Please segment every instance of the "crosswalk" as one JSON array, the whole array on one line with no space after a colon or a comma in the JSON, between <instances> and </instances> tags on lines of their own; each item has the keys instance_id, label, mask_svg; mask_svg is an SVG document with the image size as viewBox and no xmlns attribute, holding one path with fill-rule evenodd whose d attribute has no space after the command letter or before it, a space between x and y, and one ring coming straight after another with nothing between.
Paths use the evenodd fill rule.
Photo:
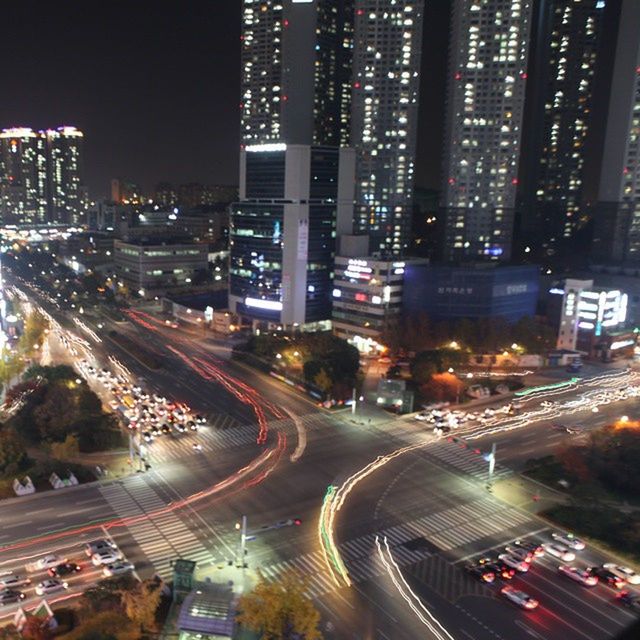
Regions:
<instances>
[{"instance_id":1,"label":"crosswalk","mask_svg":"<svg viewBox=\"0 0 640 640\"><path fill-rule=\"evenodd\" d=\"M175 513L166 511L156 516L135 520L135 516L160 510L166 505L156 493L145 481L143 477L131 477L125 484L115 483L100 487L101 493L116 513L122 518L134 516L132 524L126 525L129 532L155 569L156 573L166 580L173 573L168 561L180 558L196 561L199 565L212 561L212 555L179 518Z\"/></svg>"},{"instance_id":2,"label":"crosswalk","mask_svg":"<svg viewBox=\"0 0 640 640\"><path fill-rule=\"evenodd\" d=\"M375 536L387 537L394 558L400 567L411 566L431 558L439 551L454 551L476 541L497 536L506 542L514 537L509 535L510 530L522 534L527 530L531 530L536 524L529 515L489 498L480 499L426 515L418 519L381 530L337 545L353 582L360 583L382 574L383 569L376 560ZM325 560L321 552L317 551L260 568L266 578L272 580L287 570L296 570L309 578L309 595L316 598L336 589L327 572ZM443 575L443 567L438 565L438 576Z\"/></svg>"},{"instance_id":3,"label":"crosswalk","mask_svg":"<svg viewBox=\"0 0 640 640\"><path fill-rule=\"evenodd\" d=\"M489 463L478 449L468 448L461 444L446 440L435 443L424 448L424 454L447 467L451 467L473 477L477 480L487 482L489 471ZM512 470L496 463L492 476L493 481L510 476L513 473Z\"/></svg>"}]
</instances>

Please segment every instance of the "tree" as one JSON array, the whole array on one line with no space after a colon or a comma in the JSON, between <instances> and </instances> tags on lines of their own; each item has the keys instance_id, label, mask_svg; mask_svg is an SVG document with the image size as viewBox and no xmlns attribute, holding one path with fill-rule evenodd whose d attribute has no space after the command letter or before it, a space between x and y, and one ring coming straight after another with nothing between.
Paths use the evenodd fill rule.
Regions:
<instances>
[{"instance_id":1,"label":"tree","mask_svg":"<svg viewBox=\"0 0 640 640\"><path fill-rule=\"evenodd\" d=\"M24 362L21 357L11 352L5 347L0 353L0 381L4 386L9 385L13 379L20 374L24 367Z\"/></svg>"},{"instance_id":2,"label":"tree","mask_svg":"<svg viewBox=\"0 0 640 640\"><path fill-rule=\"evenodd\" d=\"M113 610L115 611L102 611L83 621L71 632L60 637L60 640L137 640L140 636L139 632L121 611Z\"/></svg>"},{"instance_id":3,"label":"tree","mask_svg":"<svg viewBox=\"0 0 640 640\"><path fill-rule=\"evenodd\" d=\"M330 394L333 386L333 381L324 368L321 368L314 378L313 381L316 386L322 391L326 394Z\"/></svg>"},{"instance_id":4,"label":"tree","mask_svg":"<svg viewBox=\"0 0 640 640\"><path fill-rule=\"evenodd\" d=\"M102 580L84 591L79 601L80 617L84 620L89 620L94 618L98 614L102 612L117 612L124 613L121 606L123 593L135 587L136 583L135 579L129 573L118 577Z\"/></svg>"},{"instance_id":5,"label":"tree","mask_svg":"<svg viewBox=\"0 0 640 640\"><path fill-rule=\"evenodd\" d=\"M255 589L240 598L238 622L248 629L261 634L264 640L293 640L297 638L308 640L318 640L322 638L318 628L320 615L307 593L307 582L296 573L291 571L283 574L274 582L267 582L261 575Z\"/></svg>"},{"instance_id":6,"label":"tree","mask_svg":"<svg viewBox=\"0 0 640 640\"><path fill-rule=\"evenodd\" d=\"M50 448L51 456L56 459L61 460L67 460L75 458L79 455L79 445L78 438L72 434L68 434L63 442L52 442Z\"/></svg>"},{"instance_id":7,"label":"tree","mask_svg":"<svg viewBox=\"0 0 640 640\"><path fill-rule=\"evenodd\" d=\"M138 584L135 588L122 592L122 601L127 617L134 623L139 626L141 631L154 629L156 622L156 614L161 598L161 590L162 584L159 580L146 580Z\"/></svg>"},{"instance_id":8,"label":"tree","mask_svg":"<svg viewBox=\"0 0 640 640\"><path fill-rule=\"evenodd\" d=\"M39 434L42 439L58 441L64 440L75 419L76 414L73 395L70 389L61 383L48 386L44 401L34 409L32 415Z\"/></svg>"},{"instance_id":9,"label":"tree","mask_svg":"<svg viewBox=\"0 0 640 640\"><path fill-rule=\"evenodd\" d=\"M26 451L23 443L14 430L5 426L0 428L0 473L5 474L16 473L24 463L27 457Z\"/></svg>"},{"instance_id":10,"label":"tree","mask_svg":"<svg viewBox=\"0 0 640 640\"><path fill-rule=\"evenodd\" d=\"M69 381L74 380L79 377L77 373L71 366L65 365L45 366L33 365L28 368L24 375L25 380L37 378L43 378L49 382L63 381Z\"/></svg>"},{"instance_id":11,"label":"tree","mask_svg":"<svg viewBox=\"0 0 640 640\"><path fill-rule=\"evenodd\" d=\"M22 638L26 640L49 640L54 637L49 625L49 620L45 617L31 615L27 619L21 631Z\"/></svg>"},{"instance_id":12,"label":"tree","mask_svg":"<svg viewBox=\"0 0 640 640\"><path fill-rule=\"evenodd\" d=\"M13 623L0 627L0 640L21 640L22 636L17 629Z\"/></svg>"},{"instance_id":13,"label":"tree","mask_svg":"<svg viewBox=\"0 0 640 640\"><path fill-rule=\"evenodd\" d=\"M441 402L445 401L452 402L459 400L460 396L464 390L464 385L454 374L446 373L437 373L433 375L429 381L420 388L421 392L426 399Z\"/></svg>"},{"instance_id":14,"label":"tree","mask_svg":"<svg viewBox=\"0 0 640 640\"><path fill-rule=\"evenodd\" d=\"M49 322L40 312L34 311L28 315L24 323L24 328L23 333L19 340L18 345L19 350L23 353L30 353L36 345L41 346L44 337L45 331L49 329Z\"/></svg>"}]
</instances>

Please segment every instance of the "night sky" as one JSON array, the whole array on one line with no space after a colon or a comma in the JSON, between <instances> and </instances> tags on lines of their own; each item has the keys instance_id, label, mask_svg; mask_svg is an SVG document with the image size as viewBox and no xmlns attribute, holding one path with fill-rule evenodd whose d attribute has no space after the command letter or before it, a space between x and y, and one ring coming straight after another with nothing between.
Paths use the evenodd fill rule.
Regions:
<instances>
[{"instance_id":1,"label":"night sky","mask_svg":"<svg viewBox=\"0 0 640 640\"><path fill-rule=\"evenodd\" d=\"M122 177L139 182L144 189L151 190L158 181L238 184L240 0L139 0L99 2L53 2L22 0L3 5L3 34L0 44L3 89L0 104L0 129L11 126L52 127L64 124L79 126L85 133L85 171L91 197L107 196L111 177ZM429 0L426 5L421 104L418 144L417 184L437 187L441 150L449 0Z\"/></svg>"}]
</instances>

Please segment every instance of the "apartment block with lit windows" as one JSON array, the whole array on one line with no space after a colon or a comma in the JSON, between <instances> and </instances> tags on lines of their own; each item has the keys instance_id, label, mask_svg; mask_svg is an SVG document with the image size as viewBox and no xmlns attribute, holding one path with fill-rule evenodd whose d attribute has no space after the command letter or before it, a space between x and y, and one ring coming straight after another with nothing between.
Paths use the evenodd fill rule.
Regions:
<instances>
[{"instance_id":1,"label":"apartment block with lit windows","mask_svg":"<svg viewBox=\"0 0 640 640\"><path fill-rule=\"evenodd\" d=\"M355 231L370 235L370 251L392 255L402 254L409 244L412 209L415 152L416 148L420 66L422 42L423 0L355 0L355 22L351 127L351 144L358 152L356 187Z\"/></svg>"},{"instance_id":2,"label":"apartment block with lit windows","mask_svg":"<svg viewBox=\"0 0 640 640\"><path fill-rule=\"evenodd\" d=\"M441 205L445 218L445 258L452 260L508 260L511 253L514 213L520 157L520 142L522 133L532 8L533 0L452 0L452 12L443 167L443 182Z\"/></svg>"}]
</instances>

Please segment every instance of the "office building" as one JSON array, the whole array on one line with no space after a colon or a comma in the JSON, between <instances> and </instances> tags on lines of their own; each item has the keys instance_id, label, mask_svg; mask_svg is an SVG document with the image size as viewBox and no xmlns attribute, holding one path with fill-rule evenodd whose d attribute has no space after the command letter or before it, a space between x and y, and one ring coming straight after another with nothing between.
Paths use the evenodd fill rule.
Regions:
<instances>
[{"instance_id":1,"label":"office building","mask_svg":"<svg viewBox=\"0 0 640 640\"><path fill-rule=\"evenodd\" d=\"M11 128L3 130L0 134L0 218L3 223L20 224L44 224L47 220L47 167L46 136L29 128Z\"/></svg>"},{"instance_id":2,"label":"office building","mask_svg":"<svg viewBox=\"0 0 640 640\"><path fill-rule=\"evenodd\" d=\"M241 92L241 143L246 145L277 143L338 146L347 142L349 126L349 82L350 78L353 0L317 0L313 3L296 0L244 0L242 9Z\"/></svg>"},{"instance_id":3,"label":"office building","mask_svg":"<svg viewBox=\"0 0 640 640\"><path fill-rule=\"evenodd\" d=\"M179 240L173 241L169 239L148 237L128 241L114 240L114 258L116 274L132 291L145 295L149 292L159 293L191 284L197 276L208 268L208 245Z\"/></svg>"},{"instance_id":4,"label":"office building","mask_svg":"<svg viewBox=\"0 0 640 640\"><path fill-rule=\"evenodd\" d=\"M445 257L450 260L475 260L479 259L508 260L511 252L514 213L520 156L520 141L522 132L532 7L532 0L508 0L485 2L477 0L452 0L452 15L441 203L445 217Z\"/></svg>"},{"instance_id":5,"label":"office building","mask_svg":"<svg viewBox=\"0 0 640 640\"><path fill-rule=\"evenodd\" d=\"M305 329L330 329L333 264L337 228L344 217L351 223L355 169L355 155L351 149L280 144L248 145L241 153L240 200L233 208L230 229L230 281L229 306L233 312L252 322L254 327L298 326Z\"/></svg>"},{"instance_id":6,"label":"office building","mask_svg":"<svg viewBox=\"0 0 640 640\"><path fill-rule=\"evenodd\" d=\"M585 154L594 122L594 84L601 51L605 3L600 0L543 0L537 7L538 13L533 33L531 58L532 62L527 98L530 102L523 143L524 154L520 186L522 245L528 246L535 256L547 256L559 251L563 239L571 238L587 221L585 202Z\"/></svg>"},{"instance_id":7,"label":"office building","mask_svg":"<svg viewBox=\"0 0 640 640\"><path fill-rule=\"evenodd\" d=\"M406 261L377 259L366 256L357 258L339 255L335 259L335 272L332 291L333 303L332 323L334 332L337 336L349 341L363 353L375 353L384 351L384 332L398 325L402 311L402 299ZM426 260L418 260L412 259L411 264L427 264Z\"/></svg>"},{"instance_id":8,"label":"office building","mask_svg":"<svg viewBox=\"0 0 640 640\"><path fill-rule=\"evenodd\" d=\"M133 181L117 178L111 179L111 200L117 203L127 205L140 205L145 203L145 198L139 185Z\"/></svg>"},{"instance_id":9,"label":"office building","mask_svg":"<svg viewBox=\"0 0 640 640\"><path fill-rule=\"evenodd\" d=\"M404 312L409 315L427 314L430 319L437 320L473 319L495 317L501 317L510 322L515 322L521 318L535 315L539 288L539 270L537 266L509 266L486 262L469 265L415 265L408 262L405 272L403 295Z\"/></svg>"},{"instance_id":10,"label":"office building","mask_svg":"<svg viewBox=\"0 0 640 640\"><path fill-rule=\"evenodd\" d=\"M47 148L49 220L54 223L61 223L77 226L84 223L86 211L88 204L88 193L83 181L83 133L74 127L65 126L54 129L46 130Z\"/></svg>"},{"instance_id":11,"label":"office building","mask_svg":"<svg viewBox=\"0 0 640 640\"><path fill-rule=\"evenodd\" d=\"M593 255L596 260L640 264L640 72L640 3L635 0L623 0L620 18L608 111L594 231Z\"/></svg>"},{"instance_id":12,"label":"office building","mask_svg":"<svg viewBox=\"0 0 640 640\"><path fill-rule=\"evenodd\" d=\"M358 152L355 221L355 231L369 235L371 239L370 251L398 255L408 248L411 228L414 163L416 146L420 63L421 59L423 13L424 0L355 0L355 33L354 37L351 127L351 144Z\"/></svg>"},{"instance_id":13,"label":"office building","mask_svg":"<svg viewBox=\"0 0 640 640\"><path fill-rule=\"evenodd\" d=\"M155 203L162 207L172 208L178 204L178 195L176 189L168 182L161 182L156 185L155 191L154 202Z\"/></svg>"}]
</instances>

